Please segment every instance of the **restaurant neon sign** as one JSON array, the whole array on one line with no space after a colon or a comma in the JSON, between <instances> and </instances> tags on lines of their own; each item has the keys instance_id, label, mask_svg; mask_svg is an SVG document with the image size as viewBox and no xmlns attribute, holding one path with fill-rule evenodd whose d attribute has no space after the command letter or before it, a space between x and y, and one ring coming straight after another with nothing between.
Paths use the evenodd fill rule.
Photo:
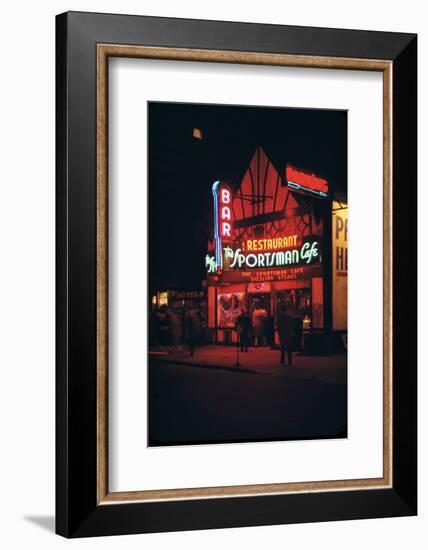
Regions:
<instances>
[{"instance_id":1,"label":"restaurant neon sign","mask_svg":"<svg viewBox=\"0 0 428 550\"><path fill-rule=\"evenodd\" d=\"M257 251L278 250L295 247L299 244L298 239L298 235L288 235L290 236L276 237L272 238L254 239L248 239L243 242L243 250L255 252Z\"/></svg>"}]
</instances>

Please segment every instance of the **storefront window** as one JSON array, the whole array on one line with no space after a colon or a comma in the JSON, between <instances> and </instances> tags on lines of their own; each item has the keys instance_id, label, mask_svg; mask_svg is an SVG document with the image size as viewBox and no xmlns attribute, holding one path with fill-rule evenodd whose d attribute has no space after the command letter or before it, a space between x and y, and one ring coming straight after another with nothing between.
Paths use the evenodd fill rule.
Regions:
<instances>
[{"instance_id":1,"label":"storefront window","mask_svg":"<svg viewBox=\"0 0 428 550\"><path fill-rule=\"evenodd\" d=\"M237 317L241 314L245 305L245 296L243 292L236 292L232 293L218 294L217 311L218 326L224 328L233 328L235 325Z\"/></svg>"}]
</instances>

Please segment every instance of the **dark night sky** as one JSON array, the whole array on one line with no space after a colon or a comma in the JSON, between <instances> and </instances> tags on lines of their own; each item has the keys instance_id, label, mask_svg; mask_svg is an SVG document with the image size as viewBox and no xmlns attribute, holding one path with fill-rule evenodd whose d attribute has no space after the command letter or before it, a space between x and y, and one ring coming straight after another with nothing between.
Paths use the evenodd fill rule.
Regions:
<instances>
[{"instance_id":1,"label":"dark night sky","mask_svg":"<svg viewBox=\"0 0 428 550\"><path fill-rule=\"evenodd\" d=\"M261 145L282 177L286 163L311 171L327 179L334 192L346 193L347 177L347 113L342 111L209 105L199 104L149 103L149 281L150 290L159 290L168 288L197 289L205 277L204 257L212 224L212 200L211 187L214 181L220 179L238 188L257 146ZM193 127L201 128L203 140L192 138Z\"/></svg>"}]
</instances>

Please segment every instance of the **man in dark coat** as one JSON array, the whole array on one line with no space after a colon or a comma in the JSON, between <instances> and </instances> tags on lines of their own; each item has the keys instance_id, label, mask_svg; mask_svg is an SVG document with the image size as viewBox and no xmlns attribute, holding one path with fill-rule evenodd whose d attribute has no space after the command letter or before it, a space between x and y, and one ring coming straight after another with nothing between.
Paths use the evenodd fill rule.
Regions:
<instances>
[{"instance_id":1,"label":"man in dark coat","mask_svg":"<svg viewBox=\"0 0 428 550\"><path fill-rule=\"evenodd\" d=\"M263 325L264 333L267 345L273 349L274 341L274 320L272 315L268 312L264 318L263 321Z\"/></svg>"},{"instance_id":2,"label":"man in dark coat","mask_svg":"<svg viewBox=\"0 0 428 550\"><path fill-rule=\"evenodd\" d=\"M292 367L292 354L295 348L295 341L296 339L294 318L291 309L287 309L283 305L278 316L277 325L281 350L281 354L280 363L285 366L285 352L287 352L288 366Z\"/></svg>"},{"instance_id":3,"label":"man in dark coat","mask_svg":"<svg viewBox=\"0 0 428 550\"><path fill-rule=\"evenodd\" d=\"M236 329L239 336L240 342L240 348L242 352L248 352L249 340L250 338L251 320L250 316L246 308L244 307L241 313L238 317L236 323Z\"/></svg>"}]
</instances>

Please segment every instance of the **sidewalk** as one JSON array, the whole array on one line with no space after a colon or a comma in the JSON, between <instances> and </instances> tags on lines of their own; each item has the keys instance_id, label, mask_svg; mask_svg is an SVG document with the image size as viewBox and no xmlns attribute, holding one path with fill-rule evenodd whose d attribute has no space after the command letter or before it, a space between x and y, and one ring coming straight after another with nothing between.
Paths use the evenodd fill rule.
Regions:
<instances>
[{"instance_id":1,"label":"sidewalk","mask_svg":"<svg viewBox=\"0 0 428 550\"><path fill-rule=\"evenodd\" d=\"M292 378L315 379L332 383L345 384L347 379L346 354L326 356L309 356L293 354L293 364L292 368L280 366L280 351L267 348L249 348L249 352L239 353L239 366L235 366L237 358L237 348L232 346L210 345L196 348L192 358L187 348L166 348L162 350L153 350L149 352L150 358L160 362L171 363L203 368L218 369L240 372L250 374L294 377Z\"/></svg>"}]
</instances>

